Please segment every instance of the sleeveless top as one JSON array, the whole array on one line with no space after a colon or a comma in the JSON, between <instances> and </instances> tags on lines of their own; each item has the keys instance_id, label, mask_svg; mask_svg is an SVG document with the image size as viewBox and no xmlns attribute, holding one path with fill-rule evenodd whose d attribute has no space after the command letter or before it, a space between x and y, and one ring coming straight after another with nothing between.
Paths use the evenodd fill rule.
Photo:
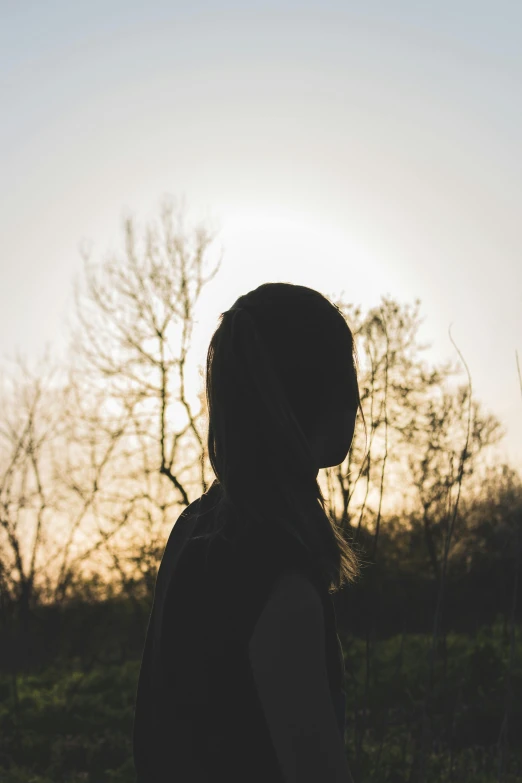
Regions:
<instances>
[{"instance_id":1,"label":"sleeveless top","mask_svg":"<svg viewBox=\"0 0 522 783\"><path fill-rule=\"evenodd\" d=\"M273 534L256 533L240 540L219 537L211 542L197 536L209 529L222 490L216 480L209 490L184 510L171 531L158 572L141 664L136 697L133 731L133 754L138 783L210 783L221 779L231 783L285 783L257 691L249 660L248 645L258 619L279 575L290 566L297 568L312 580L322 599L325 623L325 644L329 686L340 732L344 741L345 719L344 662L331 595L305 549L282 533L274 543Z\"/></svg>"}]
</instances>

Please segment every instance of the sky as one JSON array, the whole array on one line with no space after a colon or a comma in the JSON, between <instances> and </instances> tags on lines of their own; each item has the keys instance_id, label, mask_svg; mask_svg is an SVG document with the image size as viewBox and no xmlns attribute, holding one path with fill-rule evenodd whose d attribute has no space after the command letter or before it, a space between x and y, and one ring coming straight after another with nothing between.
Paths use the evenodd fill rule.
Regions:
<instances>
[{"instance_id":1,"label":"sky","mask_svg":"<svg viewBox=\"0 0 522 783\"><path fill-rule=\"evenodd\" d=\"M146 1L33 2L0 0L0 229L0 357L39 357L48 346L57 356L67 340L67 319L73 305L73 278L81 272L80 244L87 240L98 260L120 243L122 215L132 213L141 224L157 216L163 195L183 199L194 216L215 223L223 251L222 269L201 295L194 335L195 362L202 364L218 315L240 295L264 282L280 280L306 285L369 308L387 294L406 304L421 299L421 338L432 345L426 356L434 361L458 360L448 335L448 327L470 367L475 395L508 431L500 454L522 468L522 402L514 351L522 358L522 4L518 0L342 2L168 2Z\"/></svg>"}]
</instances>

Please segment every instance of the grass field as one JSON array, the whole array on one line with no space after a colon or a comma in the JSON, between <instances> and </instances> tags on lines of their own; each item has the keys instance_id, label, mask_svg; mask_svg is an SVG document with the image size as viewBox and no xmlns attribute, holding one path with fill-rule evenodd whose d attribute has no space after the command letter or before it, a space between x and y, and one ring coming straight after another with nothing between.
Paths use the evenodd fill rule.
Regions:
<instances>
[{"instance_id":1,"label":"grass field","mask_svg":"<svg viewBox=\"0 0 522 783\"><path fill-rule=\"evenodd\" d=\"M140 660L84 661L78 658L15 678L4 674L0 680L0 776L3 783L135 783L131 742L134 698ZM509 684L506 680L510 648L500 625L484 628L474 637L449 633L445 647L439 650L430 705L425 762L425 781L440 783L444 781L488 783L499 780L509 783L522 780L522 663L520 629ZM419 745L428 662L429 637L410 634L373 643L369 651L365 640L341 637L345 652L347 707L346 749L356 781L387 781L397 783L417 780L418 768L411 772ZM506 742L498 743L505 712L507 691L511 697ZM499 773L501 747L504 754L503 773ZM367 678L367 651L371 665Z\"/></svg>"}]
</instances>

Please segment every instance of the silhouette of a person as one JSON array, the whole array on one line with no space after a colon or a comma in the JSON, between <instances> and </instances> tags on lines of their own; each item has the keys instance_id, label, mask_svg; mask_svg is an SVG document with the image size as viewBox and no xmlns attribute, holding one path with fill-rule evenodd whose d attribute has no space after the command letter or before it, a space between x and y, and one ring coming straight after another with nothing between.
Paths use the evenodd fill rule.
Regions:
<instances>
[{"instance_id":1,"label":"silhouette of a person","mask_svg":"<svg viewBox=\"0 0 522 783\"><path fill-rule=\"evenodd\" d=\"M345 783L352 780L344 748L344 662L331 595L358 575L358 559L327 512L317 477L319 469L343 463L351 446L360 399L357 382L357 357L352 333L340 309L314 289L288 283L266 283L242 296L223 314L208 348L206 379L208 414L208 454L216 479L210 489L183 511L173 528L160 564L139 677L134 724L134 759L138 783L224 781L231 783Z\"/></svg>"}]
</instances>

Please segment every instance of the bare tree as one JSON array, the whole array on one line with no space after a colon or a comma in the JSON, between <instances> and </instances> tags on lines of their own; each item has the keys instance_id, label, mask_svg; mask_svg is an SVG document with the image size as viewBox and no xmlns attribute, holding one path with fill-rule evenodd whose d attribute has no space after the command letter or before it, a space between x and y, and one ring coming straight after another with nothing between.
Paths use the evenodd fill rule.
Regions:
<instances>
[{"instance_id":1,"label":"bare tree","mask_svg":"<svg viewBox=\"0 0 522 783\"><path fill-rule=\"evenodd\" d=\"M84 594L87 574L91 573L95 558L100 556L136 512L142 499L134 494L118 494L121 463L125 458L124 434L133 414L132 406L124 407L118 416L104 414L106 398L103 389L93 389L90 395L81 394L73 373L69 372L68 382L64 387L59 462L54 462L54 480L59 499L58 509L68 521L62 535L61 546L46 561L44 571L52 581L52 600L56 603L62 602L73 587L78 585Z\"/></svg>"},{"instance_id":2,"label":"bare tree","mask_svg":"<svg viewBox=\"0 0 522 783\"><path fill-rule=\"evenodd\" d=\"M51 463L59 429L61 409L56 381L57 368L51 368L45 358L43 368L30 369L24 359L18 357L12 371L2 368L2 401L0 423L0 570L4 606L18 612L23 625L27 625L30 611L38 596L37 576L48 541L56 498L49 467Z\"/></svg>"},{"instance_id":3,"label":"bare tree","mask_svg":"<svg viewBox=\"0 0 522 783\"><path fill-rule=\"evenodd\" d=\"M159 221L152 222L140 233L133 218L125 217L123 224L124 250L122 255L113 254L100 264L91 263L89 251L83 249L85 285L76 287L77 321L71 346L72 377L80 398L91 396L96 389L104 394L99 418L120 431L118 451L110 457L119 468L103 491L106 498L112 493L115 504L120 503L119 519L124 505L134 498L132 534L116 536L104 551L110 558L107 567L120 574L123 583L129 586L141 577L150 583L164 543L165 523L172 520L171 508L189 505L194 492L206 491L210 468L206 453L204 433L207 421L203 398L191 399L187 387L187 358L190 350L195 308L203 288L215 275L220 267L221 256L206 275L205 270L215 234L201 224L187 229L184 206L177 208L170 197L162 203ZM92 420L90 430L100 442L111 440L112 434L105 435L105 425Z\"/></svg>"},{"instance_id":4,"label":"bare tree","mask_svg":"<svg viewBox=\"0 0 522 783\"><path fill-rule=\"evenodd\" d=\"M62 368L50 366L46 356L36 369L30 370L25 360L19 358L11 372L3 367L2 406L0 420L0 581L4 620L8 614L18 617L22 627L28 630L31 611L41 602L62 600L80 565L117 531L115 522L105 529L99 524L97 498L122 430L121 425L105 430L105 451L98 451L94 439L83 438L79 428L88 420L86 400L72 402L72 389ZM96 415L96 426L100 427L100 416Z\"/></svg>"},{"instance_id":5,"label":"bare tree","mask_svg":"<svg viewBox=\"0 0 522 783\"><path fill-rule=\"evenodd\" d=\"M452 544L466 523L457 513L461 490L468 488L466 482L479 467L481 455L504 435L495 417L484 413L478 401L471 399L471 387L452 388L451 381L460 369L451 361L431 367L421 354L429 345L419 343L417 335L420 324L418 299L413 306L401 306L390 297L382 297L381 304L362 315L360 307L338 303L354 333L359 359L359 386L368 435L366 441L358 428L345 463L326 471L327 496L332 513L350 532L356 543L362 535L364 542L364 555L369 554L373 564L377 559L379 535L384 520L393 522L396 536L408 535L408 526L422 525L428 560L438 581L439 600L436 612L434 638L437 645L446 571L453 552ZM367 617L366 640L366 673L362 705L355 704L356 766L360 765L368 716L367 712L373 658L375 653L375 614L370 611ZM380 587L371 569L365 580L372 585L368 599L370 603L378 601Z\"/></svg>"},{"instance_id":6,"label":"bare tree","mask_svg":"<svg viewBox=\"0 0 522 783\"><path fill-rule=\"evenodd\" d=\"M335 516L351 528L358 538L365 518L371 519L375 538L372 555L376 556L378 535L383 509L383 499L395 500L392 490L404 471L404 460L418 424L417 410L420 402L429 399L454 370L449 361L433 369L421 354L428 346L419 342L417 334L421 321L419 315L420 299L412 305L401 305L389 297L382 297L380 305L369 309L363 316L360 307L340 301L336 303L344 314L353 332L359 359L359 387L363 411L368 428L368 439L363 439L361 429L356 428L352 446L345 462L327 471L329 494L334 493L333 504L337 507L336 499L340 497L341 509ZM394 480L386 485L387 471ZM360 466L356 476L355 466Z\"/></svg>"},{"instance_id":7,"label":"bare tree","mask_svg":"<svg viewBox=\"0 0 522 783\"><path fill-rule=\"evenodd\" d=\"M481 403L471 398L471 386L460 386L454 390L441 388L439 396L428 399L418 407L418 428L411 440L411 452L408 459L412 483L417 493L420 513L417 519L423 529L429 561L435 580L440 581L450 526L452 526L452 538L466 522L462 517L454 518L454 501L460 490L479 468L479 458L483 452L500 440L505 435L500 423L493 415L483 413ZM469 418L469 438L465 438ZM466 440L465 450L460 446ZM446 558L451 557L448 550Z\"/></svg>"}]
</instances>

